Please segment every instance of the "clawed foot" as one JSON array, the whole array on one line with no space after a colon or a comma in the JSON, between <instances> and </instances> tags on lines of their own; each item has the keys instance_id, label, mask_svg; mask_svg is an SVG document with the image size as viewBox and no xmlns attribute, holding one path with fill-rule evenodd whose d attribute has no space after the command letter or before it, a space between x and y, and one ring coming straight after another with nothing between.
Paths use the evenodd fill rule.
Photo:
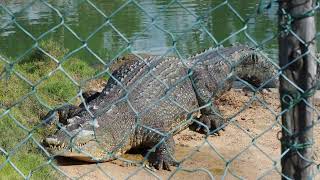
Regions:
<instances>
[{"instance_id":1,"label":"clawed foot","mask_svg":"<svg viewBox=\"0 0 320 180\"><path fill-rule=\"evenodd\" d=\"M170 165L171 166L178 166L179 164L179 163L175 161L168 155L164 153L155 152L155 153L150 155L149 161L149 165L152 167L153 167L158 170L162 170L160 169L171 171Z\"/></svg>"},{"instance_id":2,"label":"clawed foot","mask_svg":"<svg viewBox=\"0 0 320 180\"><path fill-rule=\"evenodd\" d=\"M223 123L224 125L224 119L216 115L203 115L199 118L198 122L199 121L205 125L205 126L202 125L198 123L194 123L192 126L196 127L194 128L191 129L195 129L196 132L207 134L215 134L220 135L220 130L224 130Z\"/></svg>"},{"instance_id":3,"label":"clawed foot","mask_svg":"<svg viewBox=\"0 0 320 180\"><path fill-rule=\"evenodd\" d=\"M160 145L157 147L155 152L150 154L149 158L148 156L149 164L152 168L153 167L158 170L162 170L161 169L170 171L171 170L170 166L178 166L179 164L173 157L175 149L175 143L172 137L173 136L170 136Z\"/></svg>"}]
</instances>

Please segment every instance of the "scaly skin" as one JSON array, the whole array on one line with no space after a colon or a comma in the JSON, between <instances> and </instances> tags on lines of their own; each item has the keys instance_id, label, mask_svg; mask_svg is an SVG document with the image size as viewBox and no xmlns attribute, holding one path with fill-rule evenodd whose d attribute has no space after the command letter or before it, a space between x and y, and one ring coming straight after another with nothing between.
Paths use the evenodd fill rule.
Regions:
<instances>
[{"instance_id":1,"label":"scaly skin","mask_svg":"<svg viewBox=\"0 0 320 180\"><path fill-rule=\"evenodd\" d=\"M255 83L263 82L274 75L276 71L270 71L271 65L256 51L246 46L240 45L221 49L217 50L211 49L189 58L184 62L176 58L164 58L157 56L147 56L142 60L136 57L128 63L124 63L114 71L104 90L86 103L91 113L83 110L83 106L70 108L77 112L68 114L61 119L67 119L55 135L45 139L45 143L50 151L56 155L60 155L88 161L108 161L133 148L155 149L155 158L149 158L150 164L156 168L170 170L170 166L177 163L174 159L174 146L173 135L188 127L196 119L199 125L198 131L202 131L210 134L219 130L224 121L220 116L217 108L211 102L212 98L217 97L229 89L236 76L242 77ZM268 69L267 74L260 75L256 70Z\"/></svg>"}]
</instances>

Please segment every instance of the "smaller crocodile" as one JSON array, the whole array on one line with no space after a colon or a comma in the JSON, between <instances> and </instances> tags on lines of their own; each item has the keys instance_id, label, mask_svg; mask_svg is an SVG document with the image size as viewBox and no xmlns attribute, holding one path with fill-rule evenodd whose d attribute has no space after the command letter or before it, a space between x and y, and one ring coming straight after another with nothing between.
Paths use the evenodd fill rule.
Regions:
<instances>
[{"instance_id":1,"label":"smaller crocodile","mask_svg":"<svg viewBox=\"0 0 320 180\"><path fill-rule=\"evenodd\" d=\"M86 106L83 104L78 107L73 106L59 116L63 116L59 130L53 135L45 139L44 143L53 154L89 161L107 161L115 159L130 149L142 148L150 150L147 156L150 164L156 168L170 170L170 166L179 164L174 158L174 144L173 136L193 123L198 124L197 130L210 134L217 132L223 128L224 120L220 115L218 108L212 102L212 98L216 98L226 91L231 88L232 83L238 77L257 85L266 84L274 78L276 72L271 63L257 50L244 45L238 45L232 47L211 49L191 57L185 61L174 57L149 56L141 58L134 55L132 61L123 64L114 70L110 79L101 93L95 93L87 98ZM53 111L50 116L57 112L64 112L60 111Z\"/></svg>"}]
</instances>

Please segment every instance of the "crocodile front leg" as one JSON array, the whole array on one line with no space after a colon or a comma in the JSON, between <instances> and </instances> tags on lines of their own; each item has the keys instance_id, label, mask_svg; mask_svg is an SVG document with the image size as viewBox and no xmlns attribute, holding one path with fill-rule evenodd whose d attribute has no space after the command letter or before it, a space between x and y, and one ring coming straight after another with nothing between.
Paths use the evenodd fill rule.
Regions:
<instances>
[{"instance_id":1,"label":"crocodile front leg","mask_svg":"<svg viewBox=\"0 0 320 180\"><path fill-rule=\"evenodd\" d=\"M174 140L172 136L169 136L164 142L157 147L154 153L150 154L149 159L149 164L158 170L162 169L170 171L171 170L170 166L176 166L179 164L171 157L174 156L175 148L175 144Z\"/></svg>"}]
</instances>

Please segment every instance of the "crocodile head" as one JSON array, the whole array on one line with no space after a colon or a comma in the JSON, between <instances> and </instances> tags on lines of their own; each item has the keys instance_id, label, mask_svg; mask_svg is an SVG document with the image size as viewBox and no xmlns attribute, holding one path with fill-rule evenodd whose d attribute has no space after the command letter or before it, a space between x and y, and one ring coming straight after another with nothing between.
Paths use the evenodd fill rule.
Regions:
<instances>
[{"instance_id":1,"label":"crocodile head","mask_svg":"<svg viewBox=\"0 0 320 180\"><path fill-rule=\"evenodd\" d=\"M114 153L117 147L115 143L113 143L113 137L110 131L106 131L102 136L98 133L99 127L97 124L91 123L94 122L91 118L81 118L75 115L75 117L68 119L68 125L61 126L59 130L55 134L45 138L43 144L49 153L55 156L61 156L70 158L82 161L91 162L108 161L114 159Z\"/></svg>"}]
</instances>

